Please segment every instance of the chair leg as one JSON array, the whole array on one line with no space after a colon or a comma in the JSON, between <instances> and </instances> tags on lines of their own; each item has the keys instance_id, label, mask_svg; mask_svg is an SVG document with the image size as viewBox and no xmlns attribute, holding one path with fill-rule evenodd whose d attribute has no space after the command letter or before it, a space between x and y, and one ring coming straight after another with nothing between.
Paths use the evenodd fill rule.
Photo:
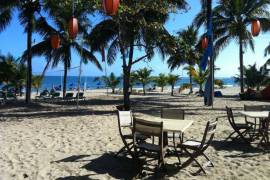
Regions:
<instances>
[{"instance_id":1,"label":"chair leg","mask_svg":"<svg viewBox=\"0 0 270 180\"><path fill-rule=\"evenodd\" d=\"M196 159L200 154L201 156L201 152L200 151L196 151L193 153L191 153L185 148L182 149L188 154L190 158L184 163L183 162L182 168L186 167L194 161L200 168L197 172L196 174L200 172L201 171L203 171L206 175L206 172L203 167Z\"/></svg>"},{"instance_id":2,"label":"chair leg","mask_svg":"<svg viewBox=\"0 0 270 180\"><path fill-rule=\"evenodd\" d=\"M177 151L177 149L175 141L175 135L173 132L173 143L175 154L177 157L180 164L181 164L181 161ZM181 140L180 139L180 141L181 141Z\"/></svg>"}]
</instances>

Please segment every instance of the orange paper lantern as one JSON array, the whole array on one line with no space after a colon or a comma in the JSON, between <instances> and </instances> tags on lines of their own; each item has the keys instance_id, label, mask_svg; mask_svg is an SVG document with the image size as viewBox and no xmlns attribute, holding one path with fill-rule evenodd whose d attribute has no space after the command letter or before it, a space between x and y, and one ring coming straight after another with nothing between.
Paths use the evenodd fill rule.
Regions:
<instances>
[{"instance_id":1,"label":"orange paper lantern","mask_svg":"<svg viewBox=\"0 0 270 180\"><path fill-rule=\"evenodd\" d=\"M60 44L61 40L59 35L57 34L53 34L51 37L51 44L52 48L56 49L60 47Z\"/></svg>"},{"instance_id":2,"label":"orange paper lantern","mask_svg":"<svg viewBox=\"0 0 270 180\"><path fill-rule=\"evenodd\" d=\"M253 20L251 26L251 30L252 34L254 37L259 35L261 28L260 21L258 20Z\"/></svg>"},{"instance_id":3,"label":"orange paper lantern","mask_svg":"<svg viewBox=\"0 0 270 180\"><path fill-rule=\"evenodd\" d=\"M202 48L205 49L208 47L208 39L205 35L202 40Z\"/></svg>"},{"instance_id":4,"label":"orange paper lantern","mask_svg":"<svg viewBox=\"0 0 270 180\"><path fill-rule=\"evenodd\" d=\"M78 20L76 18L72 17L69 22L68 30L69 36L72 40L73 39L76 38L78 31Z\"/></svg>"},{"instance_id":5,"label":"orange paper lantern","mask_svg":"<svg viewBox=\"0 0 270 180\"><path fill-rule=\"evenodd\" d=\"M118 10L119 4L120 4L119 0L103 0L103 6L104 10L107 15L116 15L116 14Z\"/></svg>"}]
</instances>

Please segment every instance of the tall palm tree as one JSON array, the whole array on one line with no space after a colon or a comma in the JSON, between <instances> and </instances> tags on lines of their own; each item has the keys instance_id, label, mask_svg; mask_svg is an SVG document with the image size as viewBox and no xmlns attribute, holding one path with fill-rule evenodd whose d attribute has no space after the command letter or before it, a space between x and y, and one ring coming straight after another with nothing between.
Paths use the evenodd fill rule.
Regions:
<instances>
[{"instance_id":1,"label":"tall palm tree","mask_svg":"<svg viewBox=\"0 0 270 180\"><path fill-rule=\"evenodd\" d=\"M185 0L176 0L170 1L121 1L121 11L118 12L118 15L111 18L107 18L95 26L91 34L88 38L90 42L89 42L95 51L100 51L102 46L108 44L108 52L107 56L108 64L114 63L117 57L118 52L120 51L123 71L123 86L124 98L123 98L125 109L130 109L130 95L129 91L130 87L130 74L133 65L143 60L151 60L155 53L155 50L160 53L164 57L171 50L174 45L172 38L166 29L164 25L169 16L169 12L174 9L186 9L186 4ZM134 54L137 50L144 52L141 57L136 58Z\"/></svg>"},{"instance_id":2,"label":"tall palm tree","mask_svg":"<svg viewBox=\"0 0 270 180\"><path fill-rule=\"evenodd\" d=\"M21 24L24 28L27 33L27 51L28 49L27 58L27 78L26 97L26 101L28 104L31 100L31 91L32 69L32 55L31 51L32 43L32 35L35 23L36 18L35 16L35 12L39 12L41 8L40 1L41 0L2 0L0 3L0 32L4 30L10 23L12 19L12 15L17 9L19 13L19 19Z\"/></svg>"},{"instance_id":3,"label":"tall palm tree","mask_svg":"<svg viewBox=\"0 0 270 180\"><path fill-rule=\"evenodd\" d=\"M156 83L158 87L161 87L161 92L163 92L164 88L167 84L167 76L165 74L161 73L160 73L158 77L154 78L154 82Z\"/></svg>"},{"instance_id":4,"label":"tall palm tree","mask_svg":"<svg viewBox=\"0 0 270 180\"><path fill-rule=\"evenodd\" d=\"M143 68L136 71L136 73L135 78L136 76L137 81L141 83L143 87L143 92L145 96L146 93L146 89L145 89L147 84L151 82L152 78L151 79L151 74L152 70L151 69Z\"/></svg>"},{"instance_id":5,"label":"tall palm tree","mask_svg":"<svg viewBox=\"0 0 270 180\"><path fill-rule=\"evenodd\" d=\"M239 46L240 77L240 82L241 92L244 92L244 79L243 56L244 52L248 46L254 51L254 40L251 33L248 28L252 21L256 19L260 21L263 31L269 30L270 26L270 15L268 11L268 7L270 3L270 0L252 0L254 1L246 0L219 0L216 7L213 10L213 15L214 39L214 44L215 54L218 55L219 51L225 48L231 41L235 41ZM197 27L201 27L202 25L206 25L206 13L205 9L203 9L195 18L194 22Z\"/></svg>"},{"instance_id":6,"label":"tall palm tree","mask_svg":"<svg viewBox=\"0 0 270 180\"><path fill-rule=\"evenodd\" d=\"M102 68L99 62L94 55L88 48L91 48L86 44L84 43L84 39L90 27L89 20L87 16L89 12L93 8L90 8L90 4L94 2L88 2L78 1L75 11L73 12L71 4L72 1L55 3L57 2L54 0L52 0L47 2L45 9L53 21L51 26L42 16L37 22L36 31L43 36L43 40L32 47L32 52L33 56L45 56L47 61L43 74L44 75L45 71L50 67L56 67L60 63L64 64L63 92L63 96L65 96L66 92L67 77L68 69L70 69L72 61L72 49L80 56L84 63L92 62L94 64L101 70ZM68 23L73 14L78 20L79 31L76 39L70 39L68 32ZM61 39L61 44L59 48L55 49L51 48L50 39L53 33L58 33ZM23 54L27 55L27 51Z\"/></svg>"},{"instance_id":7,"label":"tall palm tree","mask_svg":"<svg viewBox=\"0 0 270 180\"><path fill-rule=\"evenodd\" d=\"M40 87L41 87L43 79L43 76L41 75L35 75L37 76L33 76L32 79L32 87L36 89L36 94L38 95Z\"/></svg>"},{"instance_id":8,"label":"tall palm tree","mask_svg":"<svg viewBox=\"0 0 270 180\"><path fill-rule=\"evenodd\" d=\"M174 96L174 88L176 83L180 78L180 76L178 75L169 74L167 78L168 85L169 83L171 86L171 96Z\"/></svg>"}]
</instances>

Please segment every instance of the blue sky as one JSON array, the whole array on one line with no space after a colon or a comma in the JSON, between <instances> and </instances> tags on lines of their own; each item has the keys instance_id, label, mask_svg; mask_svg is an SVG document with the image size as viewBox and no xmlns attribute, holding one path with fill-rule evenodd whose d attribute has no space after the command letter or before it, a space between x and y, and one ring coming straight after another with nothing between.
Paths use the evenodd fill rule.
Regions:
<instances>
[{"instance_id":1,"label":"blue sky","mask_svg":"<svg viewBox=\"0 0 270 180\"><path fill-rule=\"evenodd\" d=\"M12 53L15 57L20 57L22 53L26 48L27 43L26 38L26 33L24 33L23 29L19 23L17 17L16 12L13 19L11 23L0 35L0 52L3 54ZM238 73L239 61L239 49L238 45L233 42L222 51L216 60L216 64L221 70L216 72L216 77L229 77L233 76ZM166 24L166 28L173 34L183 29L192 23L194 16L198 13L200 9L200 5L199 0L188 0L189 6L190 4L190 9L187 13L171 14L169 20ZM270 32L266 33L260 35L260 36L255 38L255 54L249 49L247 49L244 55L244 65L254 64L256 62L258 66L263 65L269 57L265 58L264 55L264 50L266 46L270 43ZM166 61L162 61L158 54L157 54L150 63L142 62L136 64L133 68L133 70L143 67L148 67L153 69L153 75L156 75L160 73L169 73L170 71L167 66ZM104 75L104 72L101 72L90 63L83 66L83 75L92 76L97 76ZM45 66L45 61L43 57L38 57L33 59L33 74L40 74ZM121 68L122 64L120 59L113 65L108 67L108 72L113 72L119 75L123 72ZM61 71L58 71L63 69L62 65L58 65L60 66L55 69L49 69L46 75L61 75ZM79 65L79 59L74 52L72 58L72 67L75 67ZM182 76L187 76L185 71L181 68L172 72L178 74ZM75 76L78 75L78 69L74 69L69 71L69 75ZM90 20L95 23L101 19L99 17L95 17ZM34 38L37 44L40 38L38 35L34 35ZM135 55L137 57L143 55L143 52L136 52ZM100 59L100 57L97 53L97 58Z\"/></svg>"}]
</instances>

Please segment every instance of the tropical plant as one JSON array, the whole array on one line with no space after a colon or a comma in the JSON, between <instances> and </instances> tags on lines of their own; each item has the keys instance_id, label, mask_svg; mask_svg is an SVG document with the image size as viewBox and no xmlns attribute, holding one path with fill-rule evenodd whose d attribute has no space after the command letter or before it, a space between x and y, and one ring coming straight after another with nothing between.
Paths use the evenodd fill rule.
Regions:
<instances>
[{"instance_id":1,"label":"tropical plant","mask_svg":"<svg viewBox=\"0 0 270 180\"><path fill-rule=\"evenodd\" d=\"M178 75L169 74L167 78L167 81L168 83L171 87L171 96L174 96L174 88L176 83L180 78L180 76Z\"/></svg>"},{"instance_id":2,"label":"tropical plant","mask_svg":"<svg viewBox=\"0 0 270 180\"><path fill-rule=\"evenodd\" d=\"M163 57L171 51L173 51L175 46L173 38L169 34L164 25L168 18L170 12L186 8L186 4L185 0L176 0L154 1L121 1L121 5L117 16L113 16L112 18L107 18L98 24L93 28L92 32L88 38L90 42L92 49L99 52L102 46L108 44L108 52L107 56L108 64L111 64L115 62L118 53L120 51L123 71L123 80L124 102L125 109L130 109L130 95L129 91L130 87L130 73L133 65L146 59L151 60L155 53L156 49ZM138 50L146 53L135 59L134 53L134 52Z\"/></svg>"},{"instance_id":3,"label":"tropical plant","mask_svg":"<svg viewBox=\"0 0 270 180\"><path fill-rule=\"evenodd\" d=\"M269 85L270 81L270 78L266 75L268 75L268 72L264 71L262 66L260 69L257 69L256 64L256 62L254 65L250 65L247 67L244 66L244 78L245 84L248 89L251 88L255 88L259 91L261 86L265 85ZM239 83L240 82L240 78L239 75L235 77L235 82Z\"/></svg>"},{"instance_id":4,"label":"tropical plant","mask_svg":"<svg viewBox=\"0 0 270 180\"><path fill-rule=\"evenodd\" d=\"M202 55L200 46L199 45L198 31L193 25L186 27L188 28L180 32L178 32L178 37L176 37L178 44L178 49L177 53L172 54L167 61L168 64L170 69L173 70L180 67L181 65L185 64L189 65L183 69L187 71L189 76L190 84L190 93L194 92L193 91L192 81L192 77L190 72L190 68L194 66L199 60Z\"/></svg>"},{"instance_id":5,"label":"tropical plant","mask_svg":"<svg viewBox=\"0 0 270 180\"><path fill-rule=\"evenodd\" d=\"M115 88L119 85L121 81L121 77L116 77L114 73L112 72L108 77L106 76L99 77L94 80L96 81L100 81L100 80L104 82L106 86L106 87L110 87L112 90L113 95L115 92Z\"/></svg>"},{"instance_id":6,"label":"tropical plant","mask_svg":"<svg viewBox=\"0 0 270 180\"><path fill-rule=\"evenodd\" d=\"M43 76L41 75L35 75L37 76L32 76L32 87L36 89L36 94L38 95L40 87L41 87L43 79Z\"/></svg>"},{"instance_id":7,"label":"tropical plant","mask_svg":"<svg viewBox=\"0 0 270 180\"><path fill-rule=\"evenodd\" d=\"M158 87L161 87L161 92L163 92L164 88L167 84L167 76L165 74L161 73L160 72L159 76L158 76L154 78L154 82L156 83Z\"/></svg>"},{"instance_id":8,"label":"tropical plant","mask_svg":"<svg viewBox=\"0 0 270 180\"><path fill-rule=\"evenodd\" d=\"M133 70L130 74L130 92L132 93L134 85L136 84L137 80L136 76L136 72L134 71Z\"/></svg>"},{"instance_id":9,"label":"tropical plant","mask_svg":"<svg viewBox=\"0 0 270 180\"><path fill-rule=\"evenodd\" d=\"M270 24L270 14L268 8L270 1L268 0L256 0L252 1L248 0L219 0L216 7L214 8L213 13L214 40L214 46L216 56L220 51L225 48L231 41L235 41L239 46L240 75L240 82L241 92L244 92L244 78L243 55L244 52L248 46L254 51L254 41L251 33L248 29L250 24L251 24L252 20L259 20L261 24L263 32L269 30ZM197 15L194 21L195 25L199 27L207 24L206 19L206 12L204 7L201 12Z\"/></svg>"},{"instance_id":10,"label":"tropical plant","mask_svg":"<svg viewBox=\"0 0 270 180\"><path fill-rule=\"evenodd\" d=\"M203 92L203 85L206 81L209 75L210 71L210 69L208 68L204 71L202 71L200 67L199 65L198 70L193 67L192 67L190 71L191 71L191 74L194 81L196 83L199 85L199 94L202 94Z\"/></svg>"},{"instance_id":11,"label":"tropical plant","mask_svg":"<svg viewBox=\"0 0 270 180\"><path fill-rule=\"evenodd\" d=\"M72 0L63 1L50 0L44 5L44 9L53 20L53 25L51 25L46 21L44 17L39 19L36 24L36 31L43 36L43 40L32 47L32 52L33 56L45 56L47 61L43 74L43 76L45 72L50 66L54 68L60 63L64 64L63 92L64 97L66 93L67 77L68 70L70 69L72 60L72 50L74 50L80 57L83 61L83 63L87 63L89 61L96 65L97 68L102 69L100 64L92 52L88 50L89 46L84 42L84 38L86 34L90 27L88 16L87 17L88 13L93 11L93 2L88 1L86 2L81 0L76 2L76 8L74 12L72 12ZM78 35L76 39L70 39L68 32L68 24L69 20L72 16L73 13L78 20L78 24L79 30ZM56 33L60 36L61 44L59 48L55 49L51 48L50 40L52 33ZM23 57L26 57L27 52L26 50Z\"/></svg>"},{"instance_id":12,"label":"tropical plant","mask_svg":"<svg viewBox=\"0 0 270 180\"><path fill-rule=\"evenodd\" d=\"M32 69L32 56L31 52L32 42L32 36L35 25L36 19L37 19L36 14L40 12L41 10L41 1L39 0L14 0L6 1L8 0L4 0L0 2L0 32L4 30L10 23L13 17L14 11L18 11L20 23L24 28L24 29L27 34L27 48L28 52L26 57L27 63L27 76L26 97L26 101L28 104L31 100L31 91Z\"/></svg>"},{"instance_id":13,"label":"tropical plant","mask_svg":"<svg viewBox=\"0 0 270 180\"><path fill-rule=\"evenodd\" d=\"M223 88L224 87L224 83L223 80L219 79L215 79L214 84L218 86L219 88Z\"/></svg>"},{"instance_id":14,"label":"tropical plant","mask_svg":"<svg viewBox=\"0 0 270 180\"><path fill-rule=\"evenodd\" d=\"M146 85L152 81L151 74L152 70L151 69L143 68L138 70L137 69L135 76L137 80L137 81L141 83L143 87L143 92L145 96L146 93Z\"/></svg>"}]
</instances>

